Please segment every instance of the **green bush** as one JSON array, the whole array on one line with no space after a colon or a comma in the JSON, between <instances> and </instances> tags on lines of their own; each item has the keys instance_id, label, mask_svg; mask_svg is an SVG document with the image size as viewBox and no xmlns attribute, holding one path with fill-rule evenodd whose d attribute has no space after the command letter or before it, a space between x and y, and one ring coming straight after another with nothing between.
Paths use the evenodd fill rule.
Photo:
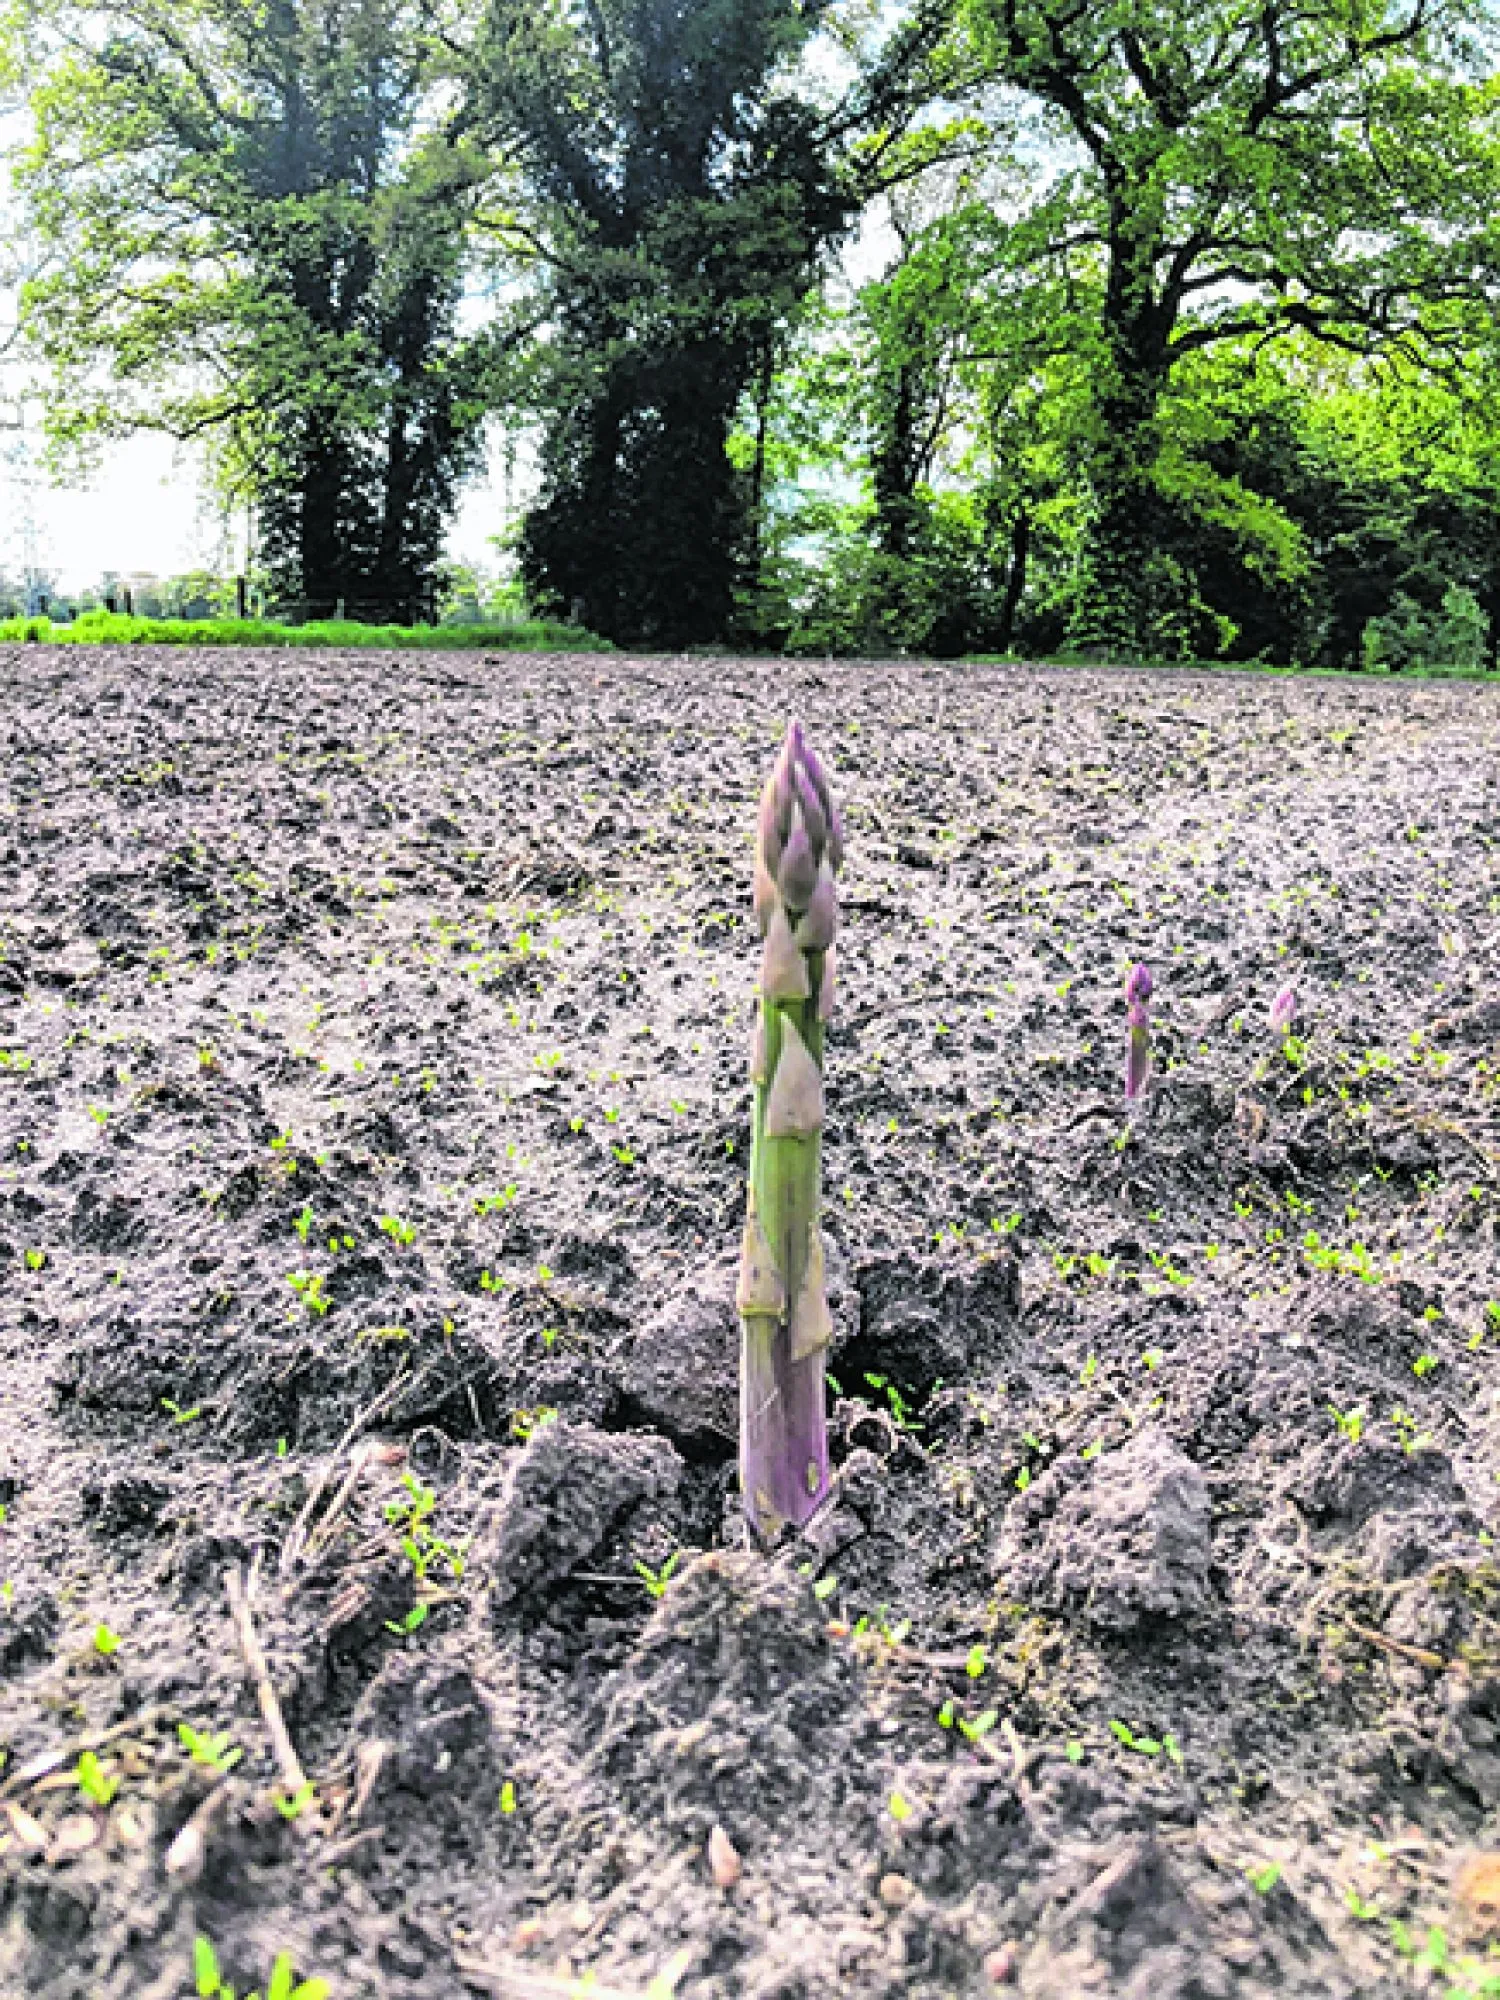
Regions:
<instances>
[{"instance_id":1,"label":"green bush","mask_svg":"<svg viewBox=\"0 0 1500 2000\"><path fill-rule=\"evenodd\" d=\"M1437 606L1425 605L1403 591L1395 596L1388 613L1367 623L1362 638L1362 662L1367 671L1398 672L1414 668L1471 672L1485 666L1488 622L1475 593L1462 586L1449 586Z\"/></svg>"}]
</instances>

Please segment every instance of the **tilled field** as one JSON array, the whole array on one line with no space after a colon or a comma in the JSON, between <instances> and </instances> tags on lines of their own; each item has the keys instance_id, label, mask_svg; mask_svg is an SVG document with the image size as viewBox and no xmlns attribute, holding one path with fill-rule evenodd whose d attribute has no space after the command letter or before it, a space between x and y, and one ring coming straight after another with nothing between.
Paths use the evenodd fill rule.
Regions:
<instances>
[{"instance_id":1,"label":"tilled field","mask_svg":"<svg viewBox=\"0 0 1500 2000\"><path fill-rule=\"evenodd\" d=\"M336 2000L568 1995L1218 2000L1500 1992L1500 1584L1492 1544L1500 1469L1500 711L1489 688L1027 669L682 660L61 652L27 646L0 658L0 1994L7 2000L168 2000L324 1978ZM839 1012L829 1039L827 1173L836 1502L772 1563L744 1551L737 1522L732 1274L743 1211L754 941L747 908L753 801L790 713L831 761L850 825ZM1122 974L1138 958L1156 973L1158 1085L1143 1117L1124 1115ZM1285 1043L1265 1015L1289 979L1302 1009Z\"/></svg>"}]
</instances>

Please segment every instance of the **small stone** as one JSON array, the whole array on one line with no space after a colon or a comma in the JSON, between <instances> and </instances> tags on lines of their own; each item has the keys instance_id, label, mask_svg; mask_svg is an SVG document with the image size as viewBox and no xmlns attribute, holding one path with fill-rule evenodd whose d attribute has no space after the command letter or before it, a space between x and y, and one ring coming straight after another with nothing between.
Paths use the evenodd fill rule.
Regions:
<instances>
[{"instance_id":1,"label":"small stone","mask_svg":"<svg viewBox=\"0 0 1500 2000\"><path fill-rule=\"evenodd\" d=\"M1008 1941L988 1953L984 1961L984 1974L993 1986L1003 1986L1012 1983L1016 1974L1019 1958L1018 1948L1013 1941Z\"/></svg>"},{"instance_id":2,"label":"small stone","mask_svg":"<svg viewBox=\"0 0 1500 2000\"><path fill-rule=\"evenodd\" d=\"M45 1829L37 1819L14 1801L9 1801L5 1807L14 1836L22 1846L29 1849L40 1850L46 1846L48 1837Z\"/></svg>"},{"instance_id":3,"label":"small stone","mask_svg":"<svg viewBox=\"0 0 1500 2000\"><path fill-rule=\"evenodd\" d=\"M735 1886L742 1873L742 1862L739 1854L722 1827L716 1823L711 1830L707 1844L707 1856L714 1881L719 1888L727 1890Z\"/></svg>"},{"instance_id":4,"label":"small stone","mask_svg":"<svg viewBox=\"0 0 1500 2000\"><path fill-rule=\"evenodd\" d=\"M530 1916L518 1923L511 1935L511 1948L520 1954L530 1952L544 1939L546 1926L539 1916Z\"/></svg>"},{"instance_id":5,"label":"small stone","mask_svg":"<svg viewBox=\"0 0 1500 2000\"><path fill-rule=\"evenodd\" d=\"M881 1877L877 1892L881 1901L890 1909L901 1909L907 1907L915 1895L914 1885L909 1879L896 1872L888 1872Z\"/></svg>"},{"instance_id":6,"label":"small stone","mask_svg":"<svg viewBox=\"0 0 1500 2000\"><path fill-rule=\"evenodd\" d=\"M1455 1882L1455 1899L1464 1916L1473 1928L1486 1932L1500 1931L1500 1852L1486 1851L1470 1855L1460 1867Z\"/></svg>"},{"instance_id":7,"label":"small stone","mask_svg":"<svg viewBox=\"0 0 1500 2000\"><path fill-rule=\"evenodd\" d=\"M206 1857L206 1843L201 1823L195 1818L190 1818L175 1836L164 1857L164 1869L168 1876L176 1881L189 1884L196 1882L202 1875Z\"/></svg>"},{"instance_id":8,"label":"small stone","mask_svg":"<svg viewBox=\"0 0 1500 2000\"><path fill-rule=\"evenodd\" d=\"M100 1822L88 1813L77 1813L66 1816L54 1830L50 1847L51 1856L56 1859L69 1859L87 1852L99 1843L101 1836Z\"/></svg>"}]
</instances>

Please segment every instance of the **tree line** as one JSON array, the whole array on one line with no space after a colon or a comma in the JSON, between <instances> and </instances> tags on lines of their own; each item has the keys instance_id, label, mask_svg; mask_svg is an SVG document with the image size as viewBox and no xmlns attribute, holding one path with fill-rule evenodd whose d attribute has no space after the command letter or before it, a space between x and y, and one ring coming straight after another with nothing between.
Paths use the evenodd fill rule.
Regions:
<instances>
[{"instance_id":1,"label":"tree line","mask_svg":"<svg viewBox=\"0 0 1500 2000\"><path fill-rule=\"evenodd\" d=\"M14 163L29 260L21 320L61 453L146 425L204 445L219 491L253 509L260 563L272 593L322 609L403 621L432 616L455 499L495 425L532 440L540 477L515 549L529 603L628 645L1113 653L1397 668L1415 660L1495 667L1500 650L1500 431L1495 310L1500 253L1495 11L1481 0L571 0L21 0L0 41L0 67L25 90L30 129ZM839 255L873 222L889 252L869 283L842 284Z\"/></svg>"}]
</instances>

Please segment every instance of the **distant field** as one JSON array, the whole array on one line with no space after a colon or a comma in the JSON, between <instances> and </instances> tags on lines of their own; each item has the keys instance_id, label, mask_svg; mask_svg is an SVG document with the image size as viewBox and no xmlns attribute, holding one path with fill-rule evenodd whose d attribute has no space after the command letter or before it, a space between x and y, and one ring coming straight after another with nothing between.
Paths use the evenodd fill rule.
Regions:
<instances>
[{"instance_id":1,"label":"distant field","mask_svg":"<svg viewBox=\"0 0 1500 2000\"><path fill-rule=\"evenodd\" d=\"M65 625L41 616L0 620L0 641L82 645L151 645L430 650L611 651L610 643L576 626L544 621L415 627L367 624L349 620L323 620L295 626L264 619L155 619L94 610Z\"/></svg>"}]
</instances>

